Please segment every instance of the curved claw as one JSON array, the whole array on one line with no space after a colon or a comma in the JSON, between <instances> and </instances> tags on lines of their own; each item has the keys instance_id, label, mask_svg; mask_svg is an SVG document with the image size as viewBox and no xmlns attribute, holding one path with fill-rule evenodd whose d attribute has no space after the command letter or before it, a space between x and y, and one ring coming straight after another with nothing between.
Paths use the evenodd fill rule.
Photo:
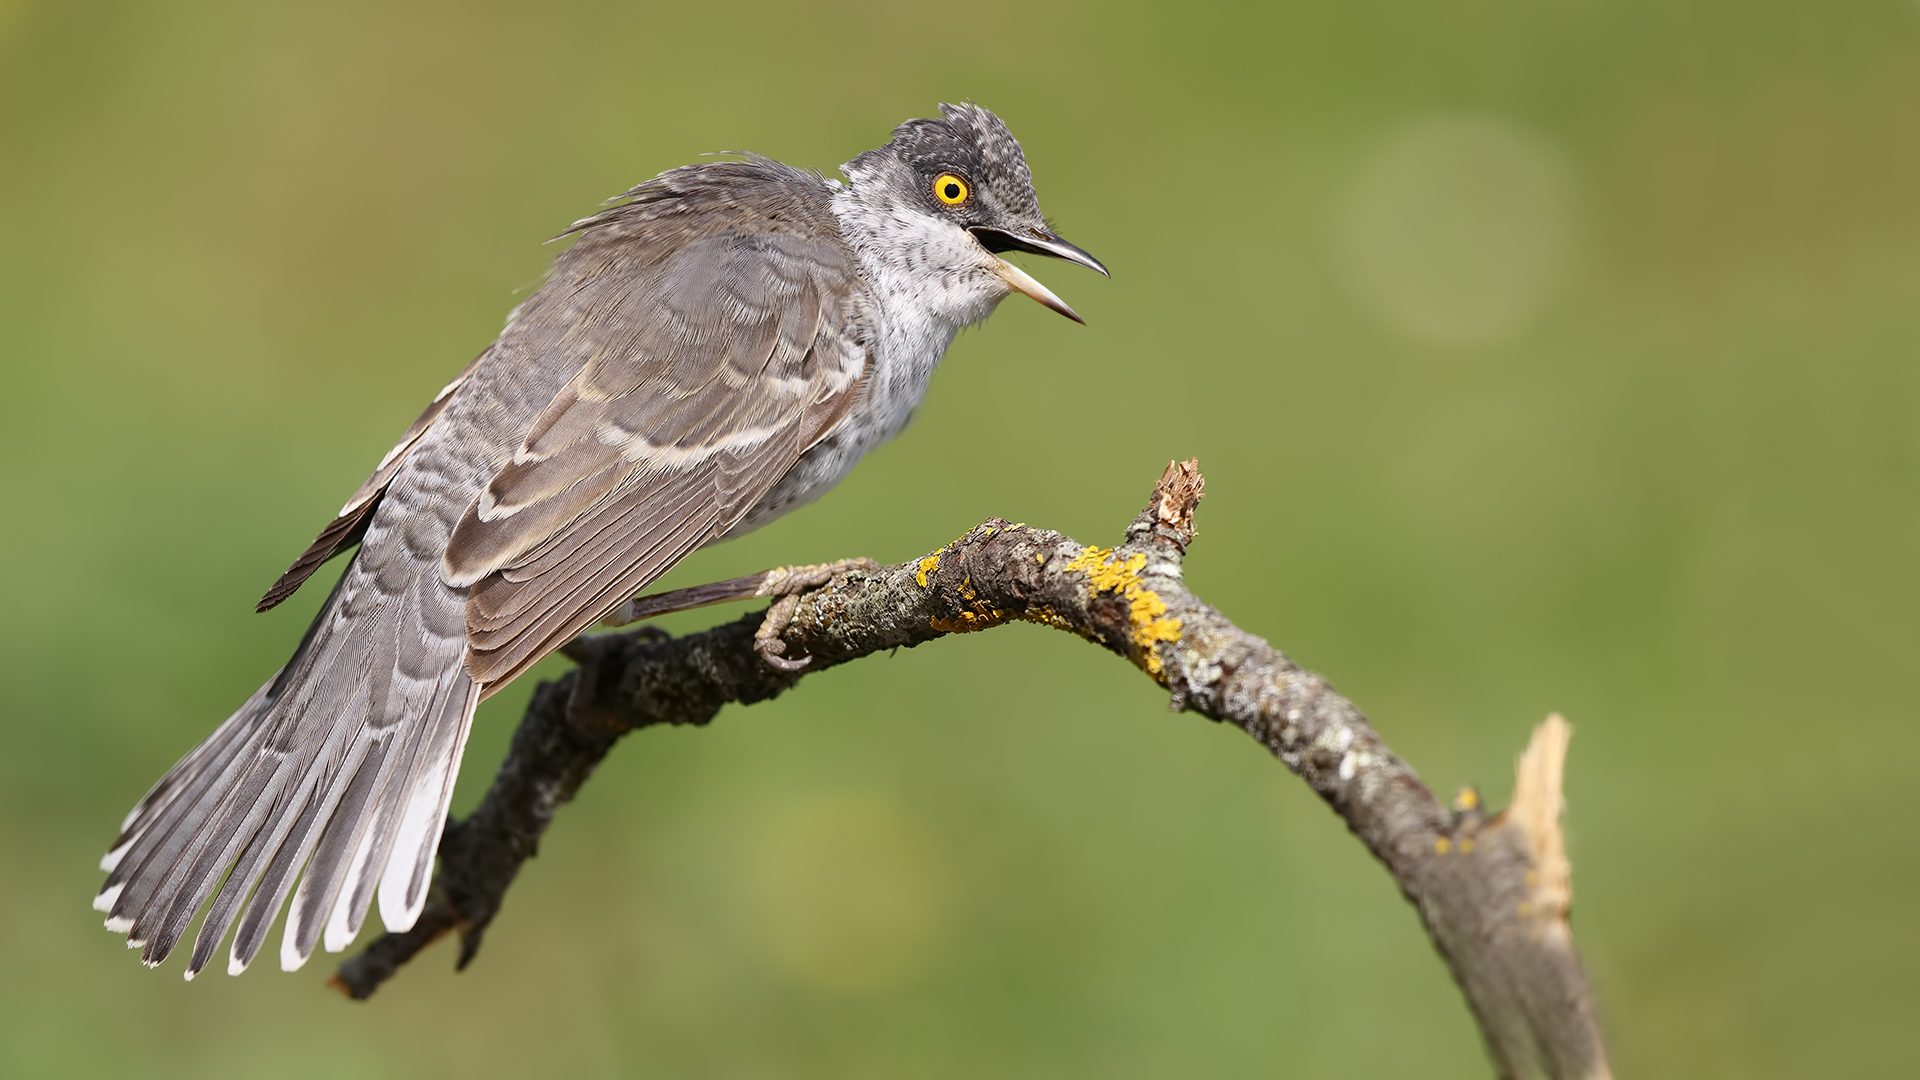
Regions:
<instances>
[{"instance_id":1,"label":"curved claw","mask_svg":"<svg viewBox=\"0 0 1920 1080\"><path fill-rule=\"evenodd\" d=\"M767 664L779 670L790 673L800 671L808 667L812 661L812 656L804 656L798 659L789 659L767 650L761 650L761 656Z\"/></svg>"},{"instance_id":2,"label":"curved claw","mask_svg":"<svg viewBox=\"0 0 1920 1080\"><path fill-rule=\"evenodd\" d=\"M783 671L796 671L810 664L810 657L792 661L779 654L785 653L786 645L780 637L789 624L799 604L800 593L796 591L780 596L769 608L754 636L754 648L770 666Z\"/></svg>"}]
</instances>

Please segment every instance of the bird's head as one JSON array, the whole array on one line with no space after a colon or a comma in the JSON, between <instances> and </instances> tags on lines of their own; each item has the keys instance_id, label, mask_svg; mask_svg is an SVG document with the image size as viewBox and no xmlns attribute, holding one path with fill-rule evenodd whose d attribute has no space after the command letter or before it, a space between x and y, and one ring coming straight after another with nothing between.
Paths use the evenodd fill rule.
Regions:
<instances>
[{"instance_id":1,"label":"bird's head","mask_svg":"<svg viewBox=\"0 0 1920 1080\"><path fill-rule=\"evenodd\" d=\"M939 244L986 269L1011 291L1017 291L1078 322L1084 321L1050 290L999 255L1017 250L1072 262L1107 275L1108 271L1095 257L1054 233L1041 213L1023 150L1005 124L991 111L970 103L940 105L941 118L911 120L899 125L888 145L861 154L843 168L858 193L927 235L960 242Z\"/></svg>"}]
</instances>

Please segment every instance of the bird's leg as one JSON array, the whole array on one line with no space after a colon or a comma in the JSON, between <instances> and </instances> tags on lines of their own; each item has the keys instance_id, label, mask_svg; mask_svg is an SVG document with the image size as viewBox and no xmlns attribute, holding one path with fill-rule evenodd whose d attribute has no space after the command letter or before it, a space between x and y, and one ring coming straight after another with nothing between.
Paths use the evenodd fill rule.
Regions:
<instances>
[{"instance_id":1,"label":"bird's leg","mask_svg":"<svg viewBox=\"0 0 1920 1080\"><path fill-rule=\"evenodd\" d=\"M853 571L875 571L880 565L869 558L852 558L829 563L783 567L748 576L630 599L604 618L599 625L615 627L658 616L731 601L765 597L776 597L754 639L755 648L769 665L785 671L801 671L810 661L809 657L793 660L784 657L785 644L780 638L795 613L802 593L826 584L838 575Z\"/></svg>"},{"instance_id":2,"label":"bird's leg","mask_svg":"<svg viewBox=\"0 0 1920 1080\"><path fill-rule=\"evenodd\" d=\"M784 567L768 571L757 595L777 597L754 636L754 647L766 663L780 670L792 672L804 669L812 658L788 659L782 655L786 646L781 636L791 621L804 591L825 585L838 575L854 571L874 572L880 569L880 564L869 558L860 557L819 564Z\"/></svg>"}]
</instances>

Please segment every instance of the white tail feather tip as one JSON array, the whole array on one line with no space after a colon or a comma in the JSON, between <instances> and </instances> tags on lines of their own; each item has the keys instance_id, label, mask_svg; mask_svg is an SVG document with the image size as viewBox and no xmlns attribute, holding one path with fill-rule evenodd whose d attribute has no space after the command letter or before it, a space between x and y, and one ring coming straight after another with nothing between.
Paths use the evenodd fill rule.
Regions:
<instances>
[{"instance_id":1,"label":"white tail feather tip","mask_svg":"<svg viewBox=\"0 0 1920 1080\"><path fill-rule=\"evenodd\" d=\"M330 953L338 953L344 951L353 941L357 933L347 929L336 921L330 921L323 937L324 949Z\"/></svg>"},{"instance_id":2,"label":"white tail feather tip","mask_svg":"<svg viewBox=\"0 0 1920 1080\"><path fill-rule=\"evenodd\" d=\"M413 929L424 907L424 894L419 902L409 906L404 906L404 901L391 907L386 902L387 893L383 885L381 895L381 908L383 927L387 932L396 934L405 933Z\"/></svg>"},{"instance_id":3,"label":"white tail feather tip","mask_svg":"<svg viewBox=\"0 0 1920 1080\"><path fill-rule=\"evenodd\" d=\"M283 938L280 954L281 968L283 972L294 972L300 970L308 960L309 955L299 950L293 934L290 928Z\"/></svg>"}]
</instances>

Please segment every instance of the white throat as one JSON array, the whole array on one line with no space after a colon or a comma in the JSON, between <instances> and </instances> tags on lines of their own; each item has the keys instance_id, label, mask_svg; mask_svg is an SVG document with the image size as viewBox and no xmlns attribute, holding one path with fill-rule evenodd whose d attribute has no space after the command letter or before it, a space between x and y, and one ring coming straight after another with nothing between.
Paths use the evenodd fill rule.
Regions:
<instances>
[{"instance_id":1,"label":"white throat","mask_svg":"<svg viewBox=\"0 0 1920 1080\"><path fill-rule=\"evenodd\" d=\"M860 197L860 176L851 174L852 184L837 186L831 205L844 237L857 258L878 310L873 313L877 334L873 391L889 436L904 425L926 390L934 369L962 327L984 321L1013 290L999 272L1000 261L961 227L912 208Z\"/></svg>"},{"instance_id":2,"label":"white throat","mask_svg":"<svg viewBox=\"0 0 1920 1080\"><path fill-rule=\"evenodd\" d=\"M873 365L863 381L861 397L833 431L805 453L772 492L727 534L737 536L819 496L843 479L861 457L905 428L925 395L934 371L961 327L983 321L1014 290L1003 275L1004 263L956 225L873 197L862 197L861 175L849 169L852 185L835 184L830 204L843 238L858 262L866 294L856 321L864 325Z\"/></svg>"},{"instance_id":3,"label":"white throat","mask_svg":"<svg viewBox=\"0 0 1920 1080\"><path fill-rule=\"evenodd\" d=\"M962 227L915 209L858 197L855 185L842 185L834 194L832 207L844 234L888 314L946 325L949 337L961 327L984 320L1011 290L999 272L1000 259L988 252Z\"/></svg>"}]
</instances>

